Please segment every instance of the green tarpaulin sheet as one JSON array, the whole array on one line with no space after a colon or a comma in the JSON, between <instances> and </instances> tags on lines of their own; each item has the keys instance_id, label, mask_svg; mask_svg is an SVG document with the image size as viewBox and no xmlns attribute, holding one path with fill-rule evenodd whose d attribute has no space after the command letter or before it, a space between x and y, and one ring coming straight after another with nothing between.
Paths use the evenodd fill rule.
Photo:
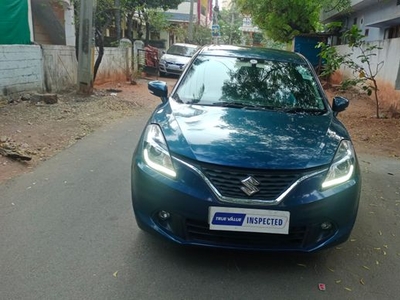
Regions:
<instances>
[{"instance_id":1,"label":"green tarpaulin sheet","mask_svg":"<svg viewBox=\"0 0 400 300\"><path fill-rule=\"evenodd\" d=\"M28 20L28 0L0 0L0 44L31 44L30 37L30 32Z\"/></svg>"}]
</instances>

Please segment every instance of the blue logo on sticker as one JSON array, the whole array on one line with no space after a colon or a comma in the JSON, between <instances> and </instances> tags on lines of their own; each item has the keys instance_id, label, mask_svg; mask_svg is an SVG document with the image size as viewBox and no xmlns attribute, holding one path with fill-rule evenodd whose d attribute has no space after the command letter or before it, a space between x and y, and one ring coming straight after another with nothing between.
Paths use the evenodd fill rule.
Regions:
<instances>
[{"instance_id":1,"label":"blue logo on sticker","mask_svg":"<svg viewBox=\"0 0 400 300\"><path fill-rule=\"evenodd\" d=\"M212 220L212 224L215 225L239 226L242 226L245 218L246 214L240 213L234 213L216 212Z\"/></svg>"}]
</instances>

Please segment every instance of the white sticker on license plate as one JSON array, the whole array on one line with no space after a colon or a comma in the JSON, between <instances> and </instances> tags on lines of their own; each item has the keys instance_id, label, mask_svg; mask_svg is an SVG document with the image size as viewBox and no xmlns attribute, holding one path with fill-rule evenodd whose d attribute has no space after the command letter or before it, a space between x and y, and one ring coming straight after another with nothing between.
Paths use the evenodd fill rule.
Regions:
<instances>
[{"instance_id":1,"label":"white sticker on license plate","mask_svg":"<svg viewBox=\"0 0 400 300\"><path fill-rule=\"evenodd\" d=\"M290 212L286 211L268 210L250 209L219 207L209 207L209 226L210 230L238 231L247 232L276 233L274 234L288 234L289 230L289 226Z\"/></svg>"}]
</instances>

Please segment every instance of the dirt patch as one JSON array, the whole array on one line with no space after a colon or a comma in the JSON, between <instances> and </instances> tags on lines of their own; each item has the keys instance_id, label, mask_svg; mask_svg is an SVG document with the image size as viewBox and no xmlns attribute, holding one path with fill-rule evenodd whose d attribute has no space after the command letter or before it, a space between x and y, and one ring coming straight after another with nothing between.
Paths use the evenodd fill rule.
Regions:
<instances>
[{"instance_id":1,"label":"dirt patch","mask_svg":"<svg viewBox=\"0 0 400 300\"><path fill-rule=\"evenodd\" d=\"M5 144L11 148L32 158L30 161L21 161L0 155L0 182L4 181L31 170L41 162L75 143L101 126L117 119L146 113L152 110L160 103L160 99L150 94L147 88L148 81L154 78L138 80L135 86L128 82L118 83L107 83L95 86L94 94L90 96L79 95L75 92L58 94L58 103L54 104L34 103L29 100L30 94L14 96L14 100L9 97L0 98L0 144ZM175 79L165 78L171 89L175 81Z\"/></svg>"},{"instance_id":2,"label":"dirt patch","mask_svg":"<svg viewBox=\"0 0 400 300\"><path fill-rule=\"evenodd\" d=\"M112 122L117 119L150 112L160 103L159 99L149 94L147 87L147 81L155 78L137 80L137 86L126 82L116 83L108 83L96 86L94 96L84 97L73 92L58 95L58 103L49 105L41 103L35 104L30 101L22 101L20 97L10 102L10 98L0 99L0 143L5 141L32 158L32 160L23 162L5 157L0 155L0 182L4 181L31 170L43 161L80 140L100 126ZM339 93L331 90L326 92L331 100L334 95L344 95L350 100L350 106L346 111L339 114L339 118L347 127L353 139L357 152L394 157L400 157L400 119L377 119L375 115L375 102L368 97L354 92ZM161 78L166 81L171 89L177 79L171 78Z\"/></svg>"},{"instance_id":3,"label":"dirt patch","mask_svg":"<svg viewBox=\"0 0 400 300\"><path fill-rule=\"evenodd\" d=\"M360 153L400 158L400 119L396 118L391 118L392 113L388 110L380 111L380 120L376 116L376 102L365 94L361 94L355 90L343 92L339 91L327 90L328 99L332 99L334 95L343 96L349 99L350 105L345 111L340 113L338 117L344 124L348 130L351 136L357 152Z\"/></svg>"}]
</instances>

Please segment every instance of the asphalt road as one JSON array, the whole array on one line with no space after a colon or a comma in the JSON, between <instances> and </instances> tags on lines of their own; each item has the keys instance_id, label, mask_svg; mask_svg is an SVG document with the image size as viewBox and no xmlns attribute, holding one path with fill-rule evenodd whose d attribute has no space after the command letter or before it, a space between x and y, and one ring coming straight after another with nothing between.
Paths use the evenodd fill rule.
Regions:
<instances>
[{"instance_id":1,"label":"asphalt road","mask_svg":"<svg viewBox=\"0 0 400 300\"><path fill-rule=\"evenodd\" d=\"M361 156L363 179L362 201L357 222L350 240L339 247L311 255L256 253L178 247L142 233L137 227L133 216L130 199L130 162L133 149L147 117L127 119L101 129L43 164L32 172L0 185L0 299L288 299L398 299L400 292L398 274L400 267L400 160ZM326 291L318 290L319 283L325 285Z\"/></svg>"}]
</instances>

